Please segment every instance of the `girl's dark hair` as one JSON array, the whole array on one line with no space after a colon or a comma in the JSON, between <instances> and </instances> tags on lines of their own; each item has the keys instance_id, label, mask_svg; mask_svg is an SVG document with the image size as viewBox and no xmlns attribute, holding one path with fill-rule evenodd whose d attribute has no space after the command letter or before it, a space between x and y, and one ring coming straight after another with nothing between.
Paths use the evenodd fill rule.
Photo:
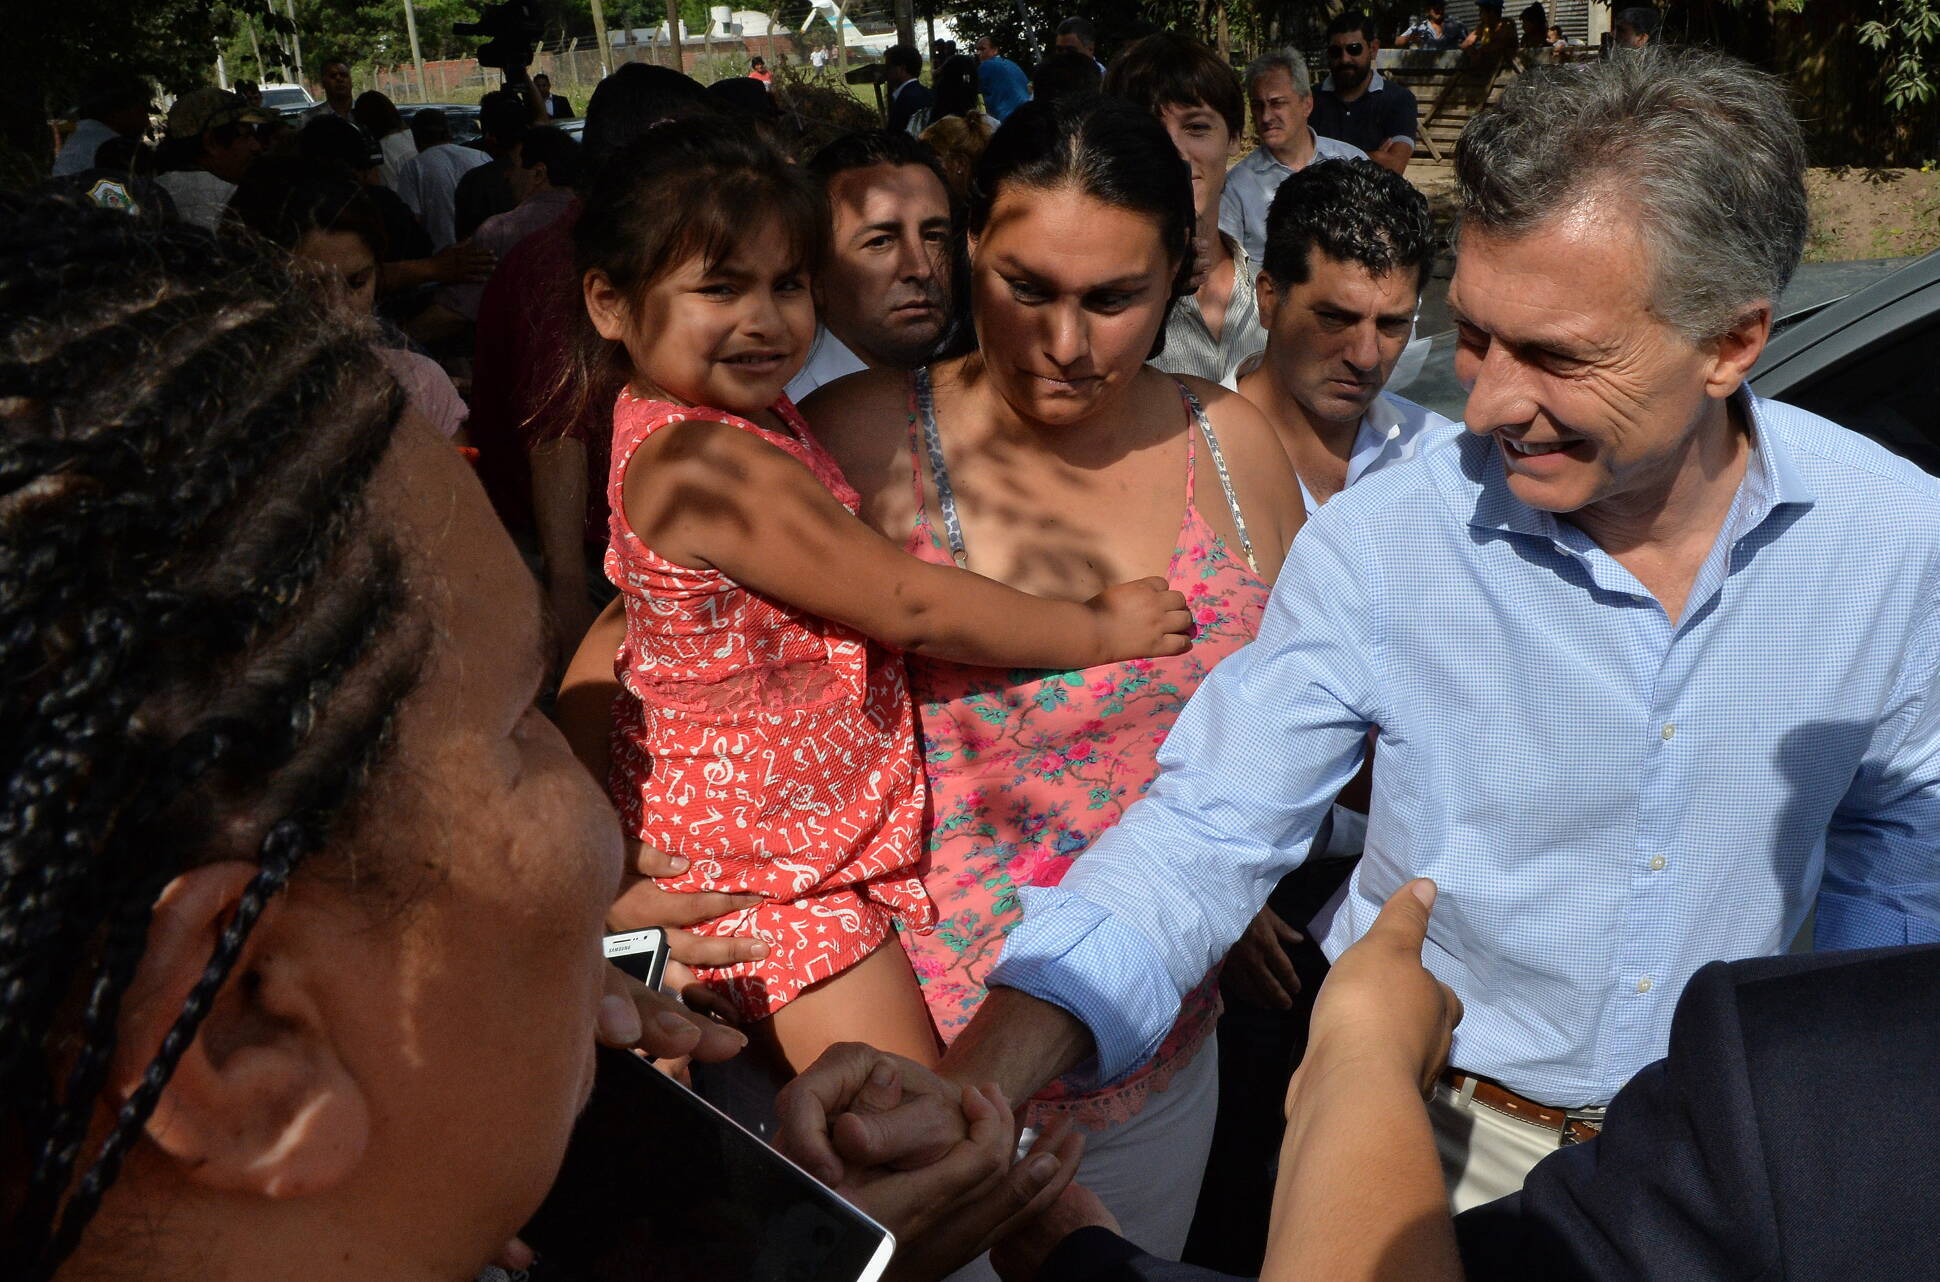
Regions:
<instances>
[{"instance_id":1,"label":"girl's dark hair","mask_svg":"<svg viewBox=\"0 0 1940 1282\"><path fill-rule=\"evenodd\" d=\"M313 162L295 157L258 158L231 197L225 217L284 250L293 251L303 236L313 231L352 233L364 241L379 264L386 260L388 241L381 212L363 187L338 167L319 171Z\"/></svg>"},{"instance_id":2,"label":"girl's dark hair","mask_svg":"<svg viewBox=\"0 0 1940 1282\"><path fill-rule=\"evenodd\" d=\"M806 170L788 160L748 121L725 117L668 121L651 129L595 167L573 232L577 269L573 288L589 271L600 270L629 301L697 255L711 268L734 255L743 237L764 227L764 216L780 219L794 263L811 276L820 266L826 248L828 213L822 190ZM572 309L580 334L561 389L578 418L597 403L610 402L631 373L624 348L599 338L581 304Z\"/></svg>"},{"instance_id":3,"label":"girl's dark hair","mask_svg":"<svg viewBox=\"0 0 1940 1282\"><path fill-rule=\"evenodd\" d=\"M1015 109L993 136L973 173L967 205L966 232L981 236L999 196L1007 188L1074 189L1105 204L1148 216L1156 226L1164 250L1179 262L1161 325L1148 360L1161 355L1172 306L1184 295L1193 270L1192 242L1197 220L1189 169L1163 126L1149 114L1120 99L1090 95L1044 103L1030 101ZM970 289L958 292L956 319L942 355L964 355L976 348L976 334L968 316Z\"/></svg>"},{"instance_id":4,"label":"girl's dark hair","mask_svg":"<svg viewBox=\"0 0 1940 1282\"><path fill-rule=\"evenodd\" d=\"M47 1279L72 1250L226 979L265 903L351 820L366 778L387 748L393 712L415 683L424 638L411 613L398 550L363 499L405 403L359 331L329 318L270 256L186 226L149 230L123 214L67 199L0 197L0 597L7 611L0 642L0 1130L0 1253L15 1278ZM116 1049L116 1027L160 891L186 869L230 859L258 867L200 977L100 1148L82 1153Z\"/></svg>"}]
</instances>

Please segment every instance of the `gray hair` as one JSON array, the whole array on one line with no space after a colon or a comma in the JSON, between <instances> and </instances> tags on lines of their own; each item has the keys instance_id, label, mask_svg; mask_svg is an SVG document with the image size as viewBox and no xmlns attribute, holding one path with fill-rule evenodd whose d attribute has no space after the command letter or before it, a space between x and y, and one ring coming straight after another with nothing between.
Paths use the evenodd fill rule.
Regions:
<instances>
[{"instance_id":1,"label":"gray hair","mask_svg":"<svg viewBox=\"0 0 1940 1282\"><path fill-rule=\"evenodd\" d=\"M1244 83L1249 94L1258 80L1274 71L1284 71L1290 76L1294 91L1298 97L1312 97L1312 92L1309 72L1304 57L1290 47L1267 51L1248 66L1244 74Z\"/></svg>"},{"instance_id":2,"label":"gray hair","mask_svg":"<svg viewBox=\"0 0 1940 1282\"><path fill-rule=\"evenodd\" d=\"M1647 49L1634 57L1535 69L1507 88L1497 108L1477 114L1462 132L1455 158L1461 221L1496 236L1520 237L1598 196L1614 194L1636 212L1640 237L1652 249L1653 310L1692 341L1718 336L1758 302L1776 303L1800 259L1809 222L1803 178L1806 156L1801 130L1779 82L1735 59L1711 53Z\"/></svg>"}]
</instances>

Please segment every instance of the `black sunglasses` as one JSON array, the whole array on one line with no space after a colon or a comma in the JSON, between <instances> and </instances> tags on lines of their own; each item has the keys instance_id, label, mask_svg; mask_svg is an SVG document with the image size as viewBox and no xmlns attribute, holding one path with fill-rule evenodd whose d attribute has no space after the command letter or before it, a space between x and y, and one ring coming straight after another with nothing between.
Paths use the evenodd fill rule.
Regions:
<instances>
[{"instance_id":1,"label":"black sunglasses","mask_svg":"<svg viewBox=\"0 0 1940 1282\"><path fill-rule=\"evenodd\" d=\"M1360 57L1366 47L1365 42L1352 42L1344 45L1329 45L1327 54L1330 61L1338 57Z\"/></svg>"}]
</instances>

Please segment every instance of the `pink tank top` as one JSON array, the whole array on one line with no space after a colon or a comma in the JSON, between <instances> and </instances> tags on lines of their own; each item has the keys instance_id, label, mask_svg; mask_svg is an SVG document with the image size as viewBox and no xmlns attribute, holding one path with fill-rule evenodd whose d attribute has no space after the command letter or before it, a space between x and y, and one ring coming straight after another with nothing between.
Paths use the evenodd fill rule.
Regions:
<instances>
[{"instance_id":1,"label":"pink tank top","mask_svg":"<svg viewBox=\"0 0 1940 1282\"><path fill-rule=\"evenodd\" d=\"M1198 403L1181 385L1189 417L1184 517L1166 578L1187 597L1196 625L1188 653L1062 672L1002 671L913 657L908 660L931 796L926 885L940 917L933 931L902 937L940 1036L951 1042L985 999L985 978L1020 915L1018 887L1056 885L1099 834L1114 825L1156 777L1158 749L1188 698L1216 663L1254 638L1268 597L1216 438ZM1031 1102L1027 1120L1039 1126L1062 1114L1093 1130L1129 1118L1199 1050L1220 1014L1216 969L1186 998L1179 1018L1151 1061L1111 1087L1088 1092L1055 1082ZM909 422L917 491L917 521L907 550L939 564L964 563L963 541L925 370L912 376ZM1244 547L1245 560L1235 558L1195 504L1196 442L1203 435ZM939 498L940 534L925 508L921 479L926 457Z\"/></svg>"}]
</instances>

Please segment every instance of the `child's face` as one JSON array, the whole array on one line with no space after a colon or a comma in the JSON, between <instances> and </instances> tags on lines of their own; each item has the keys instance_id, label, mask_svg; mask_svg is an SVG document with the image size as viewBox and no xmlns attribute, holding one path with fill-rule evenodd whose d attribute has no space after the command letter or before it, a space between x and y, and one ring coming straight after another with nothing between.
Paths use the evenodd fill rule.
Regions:
<instances>
[{"instance_id":1,"label":"child's face","mask_svg":"<svg viewBox=\"0 0 1940 1282\"><path fill-rule=\"evenodd\" d=\"M769 219L765 225L744 238L733 255L710 270L696 255L647 288L614 333L608 333L590 282L588 303L603 336L623 342L630 356L636 384L684 403L714 407L746 416L769 407L801 366L814 335L816 317L807 274L789 263L793 256L778 219Z\"/></svg>"}]
</instances>

